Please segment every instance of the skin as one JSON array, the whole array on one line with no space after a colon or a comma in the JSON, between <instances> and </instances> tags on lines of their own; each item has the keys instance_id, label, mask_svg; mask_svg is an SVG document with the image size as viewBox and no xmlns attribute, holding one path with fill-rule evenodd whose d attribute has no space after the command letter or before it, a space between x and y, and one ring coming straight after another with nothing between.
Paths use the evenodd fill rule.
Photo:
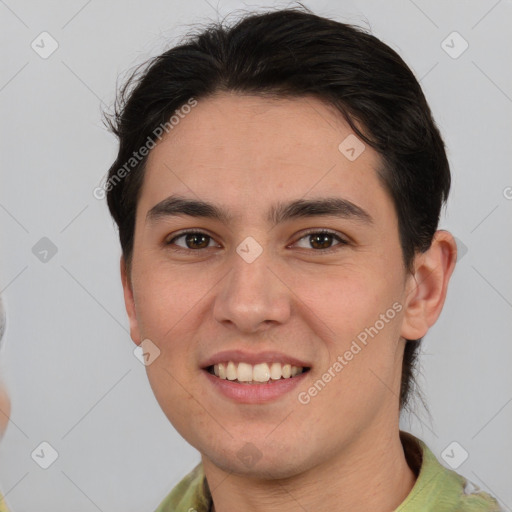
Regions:
<instances>
[{"instance_id":1,"label":"skin","mask_svg":"<svg viewBox=\"0 0 512 512\"><path fill-rule=\"evenodd\" d=\"M376 174L381 157L369 147L354 161L349 161L337 148L352 130L333 108L314 98L274 99L223 93L203 100L151 151L136 214L133 258L129 269L121 259L121 275L133 342L150 339L162 353L147 368L148 379L162 409L179 433L200 452L217 512L314 510L393 511L412 489L416 478L407 464L399 437L399 392L404 339L420 339L440 315L456 256L456 246L449 232L437 231L430 250L416 257L412 274L405 271L399 239L397 215L390 197ZM310 363L311 370L299 388L267 404L240 404L218 393L207 379L199 364L218 351L239 348L249 351L278 350ZM267 220L267 211L274 202L335 196L345 198L366 211L374 220L370 224L357 219L319 216L294 219L273 227ZM373 324L397 301L403 308L306 406L298 402L297 394L308 389L349 347L358 334ZM235 216L228 225L216 220L183 216L147 221L147 211L172 194L219 204ZM250 265L237 254L236 247L249 235L263 247L263 253ZM333 230L349 244L342 244L333 236L329 254L304 231L312 228ZM213 237L187 246L185 236L166 245L181 229L194 228ZM262 458L250 466L236 455L250 441Z\"/></svg>"}]
</instances>

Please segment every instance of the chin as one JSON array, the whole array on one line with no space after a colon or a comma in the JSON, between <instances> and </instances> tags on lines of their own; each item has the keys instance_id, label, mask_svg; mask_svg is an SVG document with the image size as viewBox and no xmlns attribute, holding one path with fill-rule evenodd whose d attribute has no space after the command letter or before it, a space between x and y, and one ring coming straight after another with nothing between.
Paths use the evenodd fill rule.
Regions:
<instances>
[{"instance_id":1,"label":"chin","mask_svg":"<svg viewBox=\"0 0 512 512\"><path fill-rule=\"evenodd\" d=\"M297 475L314 467L315 462L306 460L307 454L302 450L296 451L294 456L288 448L267 447L260 450L250 441L245 443L236 443L241 445L239 449L232 451L232 445L213 450L210 446L203 451L199 450L212 464L226 472L242 476L265 480L286 479Z\"/></svg>"}]
</instances>

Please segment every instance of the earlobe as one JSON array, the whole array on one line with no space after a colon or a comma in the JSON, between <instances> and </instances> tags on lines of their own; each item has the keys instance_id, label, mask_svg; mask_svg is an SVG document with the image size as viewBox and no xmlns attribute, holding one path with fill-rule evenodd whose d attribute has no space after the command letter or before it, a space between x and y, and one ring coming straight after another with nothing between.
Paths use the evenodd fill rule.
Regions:
<instances>
[{"instance_id":1,"label":"earlobe","mask_svg":"<svg viewBox=\"0 0 512 512\"><path fill-rule=\"evenodd\" d=\"M453 272L456 262L457 248L453 237L448 231L438 230L435 234L430 248L423 253L419 253L415 258L413 274L409 277L406 289L404 320L402 326L401 336L406 339L418 339L424 336L428 330L438 319L445 301L449 280Z\"/></svg>"},{"instance_id":2,"label":"earlobe","mask_svg":"<svg viewBox=\"0 0 512 512\"><path fill-rule=\"evenodd\" d=\"M136 313L132 284L126 262L122 255L120 263L121 278L122 282L124 296L125 306L128 316L130 324L130 335L133 341L138 345L141 341L140 333Z\"/></svg>"}]
</instances>

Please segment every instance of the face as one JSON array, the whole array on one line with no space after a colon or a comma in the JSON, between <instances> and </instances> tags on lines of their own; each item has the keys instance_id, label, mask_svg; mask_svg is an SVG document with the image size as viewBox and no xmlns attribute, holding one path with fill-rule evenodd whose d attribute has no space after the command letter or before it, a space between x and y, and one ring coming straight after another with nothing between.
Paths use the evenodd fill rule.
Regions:
<instances>
[{"instance_id":1,"label":"face","mask_svg":"<svg viewBox=\"0 0 512 512\"><path fill-rule=\"evenodd\" d=\"M315 98L277 99L222 94L201 101L150 153L137 210L132 265L123 280L133 342L149 339L161 352L147 368L148 378L160 406L179 433L217 467L242 474L288 476L309 470L352 447L362 432L373 435L397 422L406 305L410 290L399 241L397 217L390 197L378 177L379 157L368 145L358 157L359 145L352 151L341 143L354 133L336 111ZM211 209L185 209L175 199L207 202L225 213L216 217ZM229 379L222 379L222 368L210 366L231 361L244 364L226 369ZM237 379L268 379L268 371L276 372L269 382L242 383ZM291 377L287 375L287 363L306 369ZM314 210L306 203L331 199ZM258 464L248 464L251 455ZM287 204L302 201L290 209Z\"/></svg>"}]
</instances>

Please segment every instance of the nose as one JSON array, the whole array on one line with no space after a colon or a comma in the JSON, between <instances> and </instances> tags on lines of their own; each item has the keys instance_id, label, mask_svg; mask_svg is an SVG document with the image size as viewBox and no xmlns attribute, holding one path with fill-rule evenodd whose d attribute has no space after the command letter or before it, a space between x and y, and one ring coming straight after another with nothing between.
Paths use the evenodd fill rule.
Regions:
<instances>
[{"instance_id":1,"label":"nose","mask_svg":"<svg viewBox=\"0 0 512 512\"><path fill-rule=\"evenodd\" d=\"M235 251L229 261L230 270L219 285L220 289L215 299L213 312L215 319L219 322L233 327L242 332L251 333L264 330L273 324L283 324L289 319L291 311L290 299L292 293L287 286L282 270L279 270L279 265L264 251L254 261L248 262Z\"/></svg>"}]
</instances>

